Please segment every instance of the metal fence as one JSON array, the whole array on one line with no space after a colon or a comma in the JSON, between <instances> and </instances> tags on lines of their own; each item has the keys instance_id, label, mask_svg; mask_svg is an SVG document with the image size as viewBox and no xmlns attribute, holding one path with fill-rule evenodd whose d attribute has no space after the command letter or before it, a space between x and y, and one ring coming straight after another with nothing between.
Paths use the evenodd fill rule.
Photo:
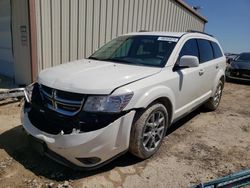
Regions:
<instances>
[{"instance_id":1,"label":"metal fence","mask_svg":"<svg viewBox=\"0 0 250 188\"><path fill-rule=\"evenodd\" d=\"M96 49L108 41L117 36L122 34L140 30L161 31L185 31L189 29L203 31L205 23L205 21L180 4L178 0L35 0L36 19L37 31L38 67L39 71L44 68L50 67L62 63L83 58L88 56Z\"/></svg>"}]
</instances>

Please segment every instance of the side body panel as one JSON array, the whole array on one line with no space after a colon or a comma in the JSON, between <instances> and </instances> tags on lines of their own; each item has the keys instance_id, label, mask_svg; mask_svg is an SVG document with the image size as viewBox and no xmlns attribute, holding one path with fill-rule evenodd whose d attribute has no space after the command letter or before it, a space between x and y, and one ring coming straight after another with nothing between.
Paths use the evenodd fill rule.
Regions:
<instances>
[{"instance_id":1,"label":"side body panel","mask_svg":"<svg viewBox=\"0 0 250 188\"><path fill-rule=\"evenodd\" d=\"M191 111L196 107L212 97L215 91L217 85L220 78L224 76L225 72L225 57L217 58L199 65L199 67L181 69L177 71L173 71L173 68L178 59L179 53L184 43L189 39L194 38L198 38L205 39L217 42L217 40L209 36L205 36L202 34L188 34L185 36L181 37L165 66L160 73L128 85L118 89L112 94L117 94L124 93L127 91L134 91L135 94L130 102L126 108L126 109L135 108L145 108L151 103L157 99L163 97L168 98L172 105L172 121ZM204 71L201 75L201 70Z\"/></svg>"}]
</instances>

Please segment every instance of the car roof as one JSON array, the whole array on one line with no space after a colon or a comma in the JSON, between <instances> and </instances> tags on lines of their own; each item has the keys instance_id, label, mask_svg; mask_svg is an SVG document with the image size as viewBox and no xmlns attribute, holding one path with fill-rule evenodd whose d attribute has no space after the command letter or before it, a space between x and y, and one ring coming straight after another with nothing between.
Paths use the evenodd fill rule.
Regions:
<instances>
[{"instance_id":1,"label":"car roof","mask_svg":"<svg viewBox=\"0 0 250 188\"><path fill-rule=\"evenodd\" d=\"M180 37L184 34L188 32L133 32L131 33L125 34L125 36L128 35L145 35L160 36L169 36L176 37Z\"/></svg>"},{"instance_id":2,"label":"car roof","mask_svg":"<svg viewBox=\"0 0 250 188\"><path fill-rule=\"evenodd\" d=\"M198 31L191 31L193 30L186 32L157 32L159 31L155 32L149 32L145 31L141 32L134 32L122 35L125 36L142 35L143 37L143 35L160 36L179 37L178 38L183 36L184 35L196 37L198 36L200 37L204 37L204 39L210 39L214 40L215 39L214 36L213 36L209 34Z\"/></svg>"}]
</instances>

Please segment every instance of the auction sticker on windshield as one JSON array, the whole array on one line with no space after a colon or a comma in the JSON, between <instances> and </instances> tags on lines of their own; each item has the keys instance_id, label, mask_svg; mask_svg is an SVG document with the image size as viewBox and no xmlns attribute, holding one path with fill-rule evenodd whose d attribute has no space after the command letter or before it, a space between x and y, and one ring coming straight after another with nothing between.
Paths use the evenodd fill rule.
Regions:
<instances>
[{"instance_id":1,"label":"auction sticker on windshield","mask_svg":"<svg viewBox=\"0 0 250 188\"><path fill-rule=\"evenodd\" d=\"M162 41L173 42L177 42L178 40L178 38L168 37L158 37L158 39L156 40Z\"/></svg>"}]
</instances>

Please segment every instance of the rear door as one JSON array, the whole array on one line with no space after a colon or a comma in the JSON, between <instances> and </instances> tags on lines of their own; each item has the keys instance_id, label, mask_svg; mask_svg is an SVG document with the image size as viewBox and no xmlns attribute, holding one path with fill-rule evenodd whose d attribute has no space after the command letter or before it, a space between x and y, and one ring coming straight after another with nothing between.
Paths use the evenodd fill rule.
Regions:
<instances>
[{"instance_id":1,"label":"rear door","mask_svg":"<svg viewBox=\"0 0 250 188\"><path fill-rule=\"evenodd\" d=\"M213 47L214 57L214 62L215 62L214 64L216 71L217 74L221 69L224 70L225 70L226 65L226 61L221 49L217 43L212 41L211 40L212 49Z\"/></svg>"},{"instance_id":2,"label":"rear door","mask_svg":"<svg viewBox=\"0 0 250 188\"><path fill-rule=\"evenodd\" d=\"M197 39L197 41L199 49L200 72L198 73L202 76L199 78L201 78L203 83L201 87L202 95L206 98L211 95L212 91L214 87L214 80L219 70L218 60L214 59L214 54L212 45L210 41L209 40L201 39Z\"/></svg>"}]
</instances>

